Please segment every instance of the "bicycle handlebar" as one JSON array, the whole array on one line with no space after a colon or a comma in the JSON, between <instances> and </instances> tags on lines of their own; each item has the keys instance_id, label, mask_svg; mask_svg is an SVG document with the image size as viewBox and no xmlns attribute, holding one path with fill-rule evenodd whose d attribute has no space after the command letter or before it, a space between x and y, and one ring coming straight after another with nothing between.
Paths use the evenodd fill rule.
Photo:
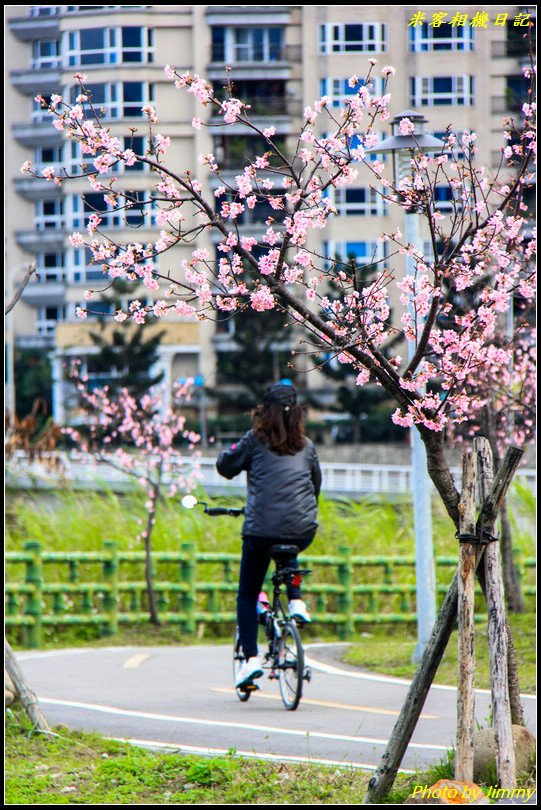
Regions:
<instances>
[{"instance_id":1,"label":"bicycle handlebar","mask_svg":"<svg viewBox=\"0 0 541 810\"><path fill-rule=\"evenodd\" d=\"M195 506L199 506L203 507L205 513L211 516L219 516L224 515L236 517L245 513L245 507L238 508L232 507L210 507L206 502L197 500L197 498L191 495L186 495L181 502L184 507L190 509L194 508Z\"/></svg>"},{"instance_id":2,"label":"bicycle handlebar","mask_svg":"<svg viewBox=\"0 0 541 810\"><path fill-rule=\"evenodd\" d=\"M208 507L205 503L204 508L205 513L212 516L218 516L223 515L232 516L236 517L244 514L245 510L244 507L240 508L216 507Z\"/></svg>"}]
</instances>

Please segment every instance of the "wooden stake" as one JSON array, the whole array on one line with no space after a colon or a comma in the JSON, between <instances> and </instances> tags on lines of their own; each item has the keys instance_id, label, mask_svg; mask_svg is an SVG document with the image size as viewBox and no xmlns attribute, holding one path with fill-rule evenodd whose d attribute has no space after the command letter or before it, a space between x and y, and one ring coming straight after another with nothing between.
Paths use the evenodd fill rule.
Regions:
<instances>
[{"instance_id":1,"label":"wooden stake","mask_svg":"<svg viewBox=\"0 0 541 810\"><path fill-rule=\"evenodd\" d=\"M457 613L458 589L458 572L456 572L439 613L423 657L410 686L405 701L377 770L369 783L363 804L377 804L388 793L393 783L425 702L430 687L454 627ZM498 512L523 455L523 450L515 447L509 447L489 495L484 502L476 526L476 534L482 529L493 531ZM482 549L476 551L476 566L483 555Z\"/></svg>"},{"instance_id":2,"label":"wooden stake","mask_svg":"<svg viewBox=\"0 0 541 810\"><path fill-rule=\"evenodd\" d=\"M16 689L17 696L21 702L30 720L39 731L47 733L52 733L45 717L39 705L36 695L29 687L10 645L6 638L5 643L5 666L12 681Z\"/></svg>"},{"instance_id":3,"label":"wooden stake","mask_svg":"<svg viewBox=\"0 0 541 810\"><path fill-rule=\"evenodd\" d=\"M493 722L496 741L496 764L499 786L505 789L514 789L516 785L516 769L508 685L506 613L499 547L497 542L491 542L486 547L484 555L484 565L488 614L488 639ZM477 454L478 463L480 496L483 502L492 486L493 472L492 452L488 440L480 437L474 440L474 448Z\"/></svg>"},{"instance_id":4,"label":"wooden stake","mask_svg":"<svg viewBox=\"0 0 541 810\"><path fill-rule=\"evenodd\" d=\"M455 777L458 781L473 782L474 749L475 697L474 682L475 668L474 594L476 561L476 546L472 543L460 542L459 547L458 592L458 673L457 712L457 747L455 759ZM460 518L459 525L459 533L473 536L475 532L475 476L476 470L475 457L472 450L464 452L463 461L462 492L459 507Z\"/></svg>"}]
</instances>

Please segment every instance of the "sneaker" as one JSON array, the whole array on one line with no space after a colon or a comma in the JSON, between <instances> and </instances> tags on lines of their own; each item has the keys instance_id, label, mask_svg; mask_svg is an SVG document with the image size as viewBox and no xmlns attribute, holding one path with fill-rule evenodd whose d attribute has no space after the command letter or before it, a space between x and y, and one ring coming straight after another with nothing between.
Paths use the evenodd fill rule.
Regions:
<instances>
[{"instance_id":1,"label":"sneaker","mask_svg":"<svg viewBox=\"0 0 541 810\"><path fill-rule=\"evenodd\" d=\"M311 619L306 605L303 600L299 599L292 599L288 604L289 613L291 618L299 619L306 623L311 623Z\"/></svg>"},{"instance_id":2,"label":"sneaker","mask_svg":"<svg viewBox=\"0 0 541 810\"><path fill-rule=\"evenodd\" d=\"M248 685L256 679L261 677L263 675L263 671L259 657L255 656L250 658L241 665L235 685L236 688L240 688Z\"/></svg>"}]
</instances>

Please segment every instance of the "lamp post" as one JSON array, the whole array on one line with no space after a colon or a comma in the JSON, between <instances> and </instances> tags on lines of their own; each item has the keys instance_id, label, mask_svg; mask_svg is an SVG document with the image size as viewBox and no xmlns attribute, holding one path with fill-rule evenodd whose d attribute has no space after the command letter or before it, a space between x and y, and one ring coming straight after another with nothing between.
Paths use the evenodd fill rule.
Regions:
<instances>
[{"instance_id":1,"label":"lamp post","mask_svg":"<svg viewBox=\"0 0 541 810\"><path fill-rule=\"evenodd\" d=\"M412 660L419 662L427 645L436 617L435 573L432 534L431 505L430 497L431 483L427 469L426 449L417 428L413 426L410 432L412 459L412 478L416 564L416 591L418 640ZM411 171L410 160L415 151L425 150L438 151L445 145L442 141L421 131L426 120L422 115L411 110L406 110L394 117L391 123L393 132L392 136L369 148L367 152L392 154L395 183ZM420 242L418 212L413 208L405 212L405 241L418 249ZM400 121L407 118L416 126L412 135L399 134ZM406 274L413 276L415 272L415 263L412 256L406 255ZM412 360L416 349L412 341L408 341L408 361ZM413 302L410 298L410 312L417 326L419 322L414 309Z\"/></svg>"}]
</instances>

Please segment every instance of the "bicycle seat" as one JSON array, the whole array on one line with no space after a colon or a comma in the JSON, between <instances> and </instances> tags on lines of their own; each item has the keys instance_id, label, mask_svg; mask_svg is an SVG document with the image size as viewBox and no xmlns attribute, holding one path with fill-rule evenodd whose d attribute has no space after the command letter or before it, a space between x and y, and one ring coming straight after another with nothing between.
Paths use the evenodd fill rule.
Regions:
<instances>
[{"instance_id":1,"label":"bicycle seat","mask_svg":"<svg viewBox=\"0 0 541 810\"><path fill-rule=\"evenodd\" d=\"M300 550L298 546L292 545L277 544L273 546L269 549L269 554L274 561L279 561L285 558L290 558L298 555Z\"/></svg>"}]
</instances>

